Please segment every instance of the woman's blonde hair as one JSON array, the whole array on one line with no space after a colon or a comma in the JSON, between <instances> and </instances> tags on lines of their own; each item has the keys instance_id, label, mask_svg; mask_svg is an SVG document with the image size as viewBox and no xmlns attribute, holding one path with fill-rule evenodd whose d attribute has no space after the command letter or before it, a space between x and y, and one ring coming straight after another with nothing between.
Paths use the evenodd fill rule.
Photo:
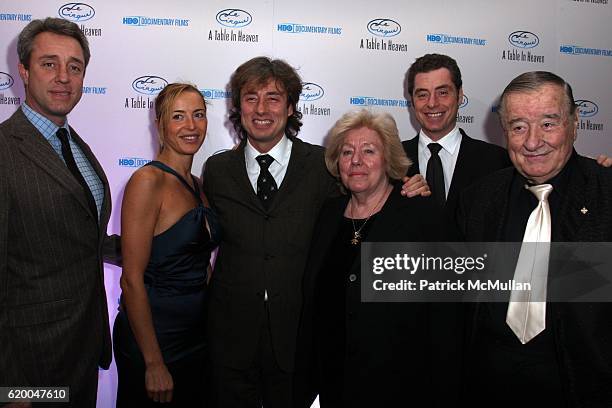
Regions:
<instances>
[{"instance_id":1,"label":"woman's blonde hair","mask_svg":"<svg viewBox=\"0 0 612 408\"><path fill-rule=\"evenodd\" d=\"M385 112L376 113L366 109L362 109L345 113L335 124L330 131L325 157L325 162L328 170L334 177L339 178L339 171L338 166L341 147L344 142L345 136L349 131L363 127L370 129L376 132L381 139L383 147L383 155L386 165L385 172L390 179L399 180L405 175L412 162L406 155L401 143L396 123L392 116Z\"/></svg>"}]
</instances>

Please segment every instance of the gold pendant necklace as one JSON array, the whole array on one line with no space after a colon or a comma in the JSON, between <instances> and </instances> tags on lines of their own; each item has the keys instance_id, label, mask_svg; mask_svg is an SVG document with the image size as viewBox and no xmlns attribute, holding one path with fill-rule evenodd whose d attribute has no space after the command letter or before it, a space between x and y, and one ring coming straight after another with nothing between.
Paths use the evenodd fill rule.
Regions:
<instances>
[{"instance_id":1,"label":"gold pendant necklace","mask_svg":"<svg viewBox=\"0 0 612 408\"><path fill-rule=\"evenodd\" d=\"M353 230L353 236L350 242L353 245L359 245L361 241L362 237L361 232L364 227L371 217L376 209L378 208L382 201L387 195L387 191L386 190L374 207L370 212L368 216L358 229L356 228L355 223L353 216L353 202L351 198L350 203L350 216L352 224Z\"/></svg>"},{"instance_id":2,"label":"gold pendant necklace","mask_svg":"<svg viewBox=\"0 0 612 408\"><path fill-rule=\"evenodd\" d=\"M358 229L360 230L355 230L355 225L353 219L353 237L350 242L351 242L352 245L358 245L360 242L361 236L360 232L362 228L365 223Z\"/></svg>"}]
</instances>

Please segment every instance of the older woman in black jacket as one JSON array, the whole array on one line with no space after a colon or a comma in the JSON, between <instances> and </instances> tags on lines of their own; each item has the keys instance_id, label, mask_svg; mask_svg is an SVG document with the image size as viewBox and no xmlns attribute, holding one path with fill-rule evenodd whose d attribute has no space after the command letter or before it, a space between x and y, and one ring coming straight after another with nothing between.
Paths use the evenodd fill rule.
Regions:
<instances>
[{"instance_id":1,"label":"older woman in black jacket","mask_svg":"<svg viewBox=\"0 0 612 408\"><path fill-rule=\"evenodd\" d=\"M337 407L366 407L431 406L436 399L431 393L437 369L446 363L440 359L439 347L431 328L431 305L424 303L361 303L360 242L421 242L442 240L443 234L439 209L429 197L401 198L397 181L405 174L411 163L402 148L395 122L389 114L362 110L345 114L331 130L326 153L326 164L330 172L340 180L346 194L326 201L316 225L304 280L304 304L296 360L295 394L297 406L308 406L318 391L322 408Z\"/></svg>"}]
</instances>

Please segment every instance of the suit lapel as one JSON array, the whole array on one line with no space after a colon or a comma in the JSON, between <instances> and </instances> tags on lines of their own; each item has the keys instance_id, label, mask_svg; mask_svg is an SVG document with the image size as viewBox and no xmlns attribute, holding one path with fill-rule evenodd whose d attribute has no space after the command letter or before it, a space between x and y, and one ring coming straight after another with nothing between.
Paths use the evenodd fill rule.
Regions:
<instances>
[{"instance_id":1,"label":"suit lapel","mask_svg":"<svg viewBox=\"0 0 612 408\"><path fill-rule=\"evenodd\" d=\"M70 192L86 211L90 212L86 199L81 186L70 172L67 167L44 137L27 119L19 108L12 117L14 124L12 136L20 141L18 145L21 153L27 158L50 175L57 183Z\"/></svg>"},{"instance_id":2,"label":"suit lapel","mask_svg":"<svg viewBox=\"0 0 612 408\"><path fill-rule=\"evenodd\" d=\"M584 223L589 216L588 209L593 209L597 208L597 204L592 200L597 195L588 194L589 184L589 178L585 176L582 167L577 159L572 169L567 182L566 192L562 198L561 204L559 208L559 214L556 218L552 220L553 241L565 242L566 241L580 241L580 231ZM581 209L587 209L586 215L581 212Z\"/></svg>"},{"instance_id":3,"label":"suit lapel","mask_svg":"<svg viewBox=\"0 0 612 408\"><path fill-rule=\"evenodd\" d=\"M317 230L313 236L317 239L312 242L310 255L314 260L312 266L312 270L316 271L320 270L334 239L336 239L343 217L344 211L348 203L350 196L342 196L331 199L334 201L323 209L316 225Z\"/></svg>"},{"instance_id":4,"label":"suit lapel","mask_svg":"<svg viewBox=\"0 0 612 408\"><path fill-rule=\"evenodd\" d=\"M412 162L411 166L408 170L406 175L410 177L416 174L420 173L419 167L418 150L418 133L417 136L409 140L403 142L402 144L405 152L408 157ZM425 175L422 176L425 177Z\"/></svg>"},{"instance_id":5,"label":"suit lapel","mask_svg":"<svg viewBox=\"0 0 612 408\"><path fill-rule=\"evenodd\" d=\"M102 183L104 190L103 202L101 206L99 224L101 226L107 225L111 211L110 193L109 184L104 171L91 149L72 127L70 127L71 136L83 153ZM101 234L105 234L105 228L100 228Z\"/></svg>"},{"instance_id":6,"label":"suit lapel","mask_svg":"<svg viewBox=\"0 0 612 408\"><path fill-rule=\"evenodd\" d=\"M500 175L499 180L494 189L487 196L488 204L485 209L485 213L483 219L485 223L483 237L487 241L504 241L503 236L505 221L507 217L509 193L511 183L514 176L514 169L512 168Z\"/></svg>"},{"instance_id":7,"label":"suit lapel","mask_svg":"<svg viewBox=\"0 0 612 408\"><path fill-rule=\"evenodd\" d=\"M305 144L300 139L294 138L292 141L292 149L287 171L275 198L271 204L269 211L273 211L285 200L291 197L293 191L301 186L300 180L301 181L310 167L309 165L308 157L311 153L311 151L307 149Z\"/></svg>"},{"instance_id":8,"label":"suit lapel","mask_svg":"<svg viewBox=\"0 0 612 408\"><path fill-rule=\"evenodd\" d=\"M238 186L237 191L243 192L244 204L261 213L265 212L263 205L254 191L247 174L244 149L247 142L242 141L237 149L231 151L228 169L229 176L231 177Z\"/></svg>"},{"instance_id":9,"label":"suit lapel","mask_svg":"<svg viewBox=\"0 0 612 408\"><path fill-rule=\"evenodd\" d=\"M459 151L453 174L447 199L447 203L457 201L461 190L473 181L474 175L472 171L473 167L470 162L473 160L477 160L472 153L473 149L473 141L461 128L459 130L462 136L459 148Z\"/></svg>"}]
</instances>

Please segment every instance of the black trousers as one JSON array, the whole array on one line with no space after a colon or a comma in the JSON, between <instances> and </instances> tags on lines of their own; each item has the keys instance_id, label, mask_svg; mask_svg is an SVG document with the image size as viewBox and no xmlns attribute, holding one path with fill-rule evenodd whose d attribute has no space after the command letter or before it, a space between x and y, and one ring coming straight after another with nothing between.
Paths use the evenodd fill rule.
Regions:
<instances>
[{"instance_id":1,"label":"black trousers","mask_svg":"<svg viewBox=\"0 0 612 408\"><path fill-rule=\"evenodd\" d=\"M272 345L270 333L270 327L267 308L264 301L264 305L266 309L265 318L260 331L260 337L256 354L253 364L247 369L237 369L211 363L211 397L210 406L218 408L277 408L287 408L292 406L292 385L293 377L292 373L281 370L277 363Z\"/></svg>"}]
</instances>

